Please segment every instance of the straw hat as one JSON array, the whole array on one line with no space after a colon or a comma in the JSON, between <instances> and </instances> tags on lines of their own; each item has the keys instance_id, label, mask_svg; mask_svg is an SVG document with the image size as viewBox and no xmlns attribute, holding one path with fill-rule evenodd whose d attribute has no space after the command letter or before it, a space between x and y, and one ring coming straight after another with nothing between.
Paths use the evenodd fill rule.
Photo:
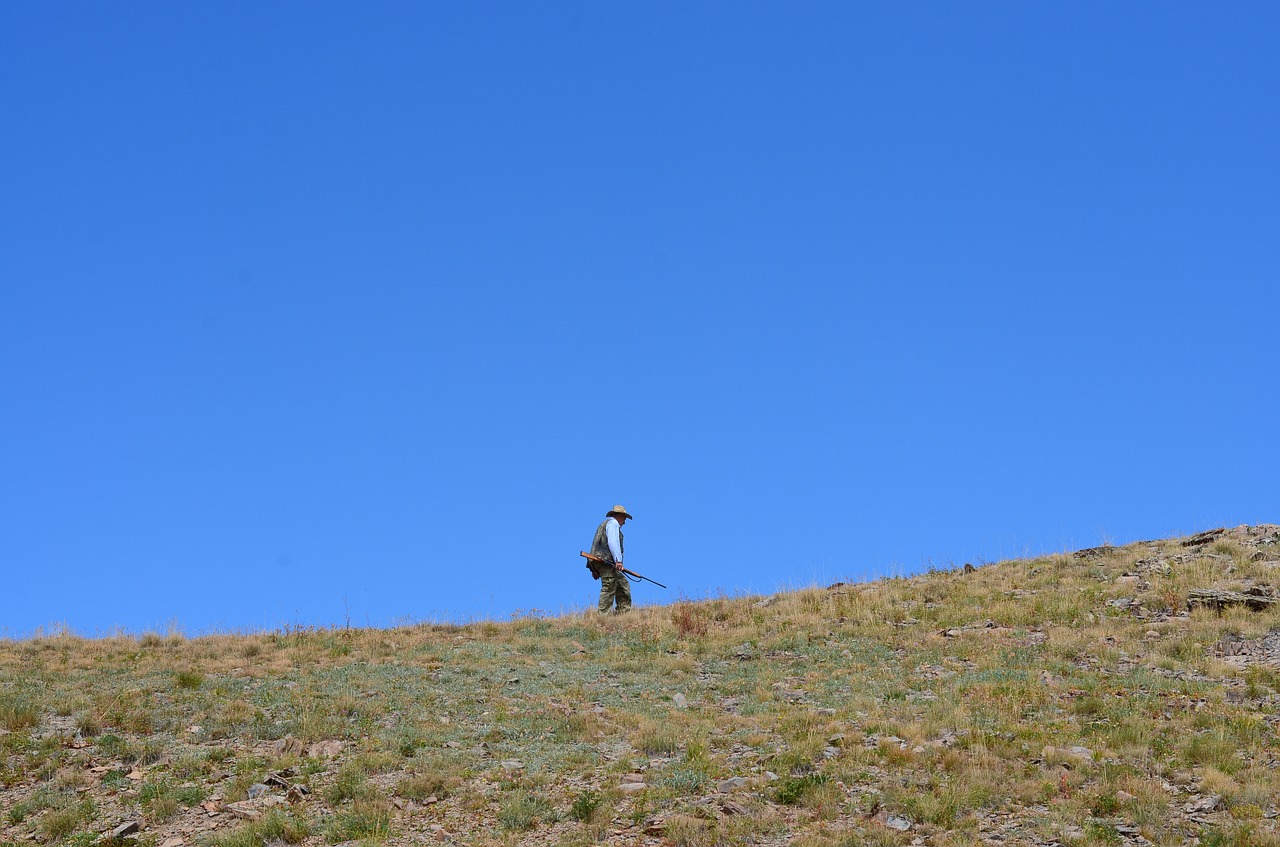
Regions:
<instances>
[{"instance_id":1,"label":"straw hat","mask_svg":"<svg viewBox=\"0 0 1280 847\"><path fill-rule=\"evenodd\" d=\"M616 505L607 513L607 516L617 516L619 515L634 520L633 516L627 512L625 508L621 505Z\"/></svg>"}]
</instances>

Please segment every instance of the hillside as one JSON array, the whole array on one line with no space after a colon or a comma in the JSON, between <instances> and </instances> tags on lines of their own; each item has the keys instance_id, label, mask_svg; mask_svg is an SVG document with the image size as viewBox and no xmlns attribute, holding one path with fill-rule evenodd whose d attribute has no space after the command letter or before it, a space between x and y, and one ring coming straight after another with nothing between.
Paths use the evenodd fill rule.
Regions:
<instances>
[{"instance_id":1,"label":"hillside","mask_svg":"<svg viewBox=\"0 0 1280 847\"><path fill-rule=\"evenodd\" d=\"M873 582L643 608L619 619L586 615L387 630L302 630L186 638L178 634L88 640L69 635L0 643L0 844L240 845L348 843L782 845L1279 845L1280 616L1271 586L1280 585L1280 526L1265 525ZM1199 588L1235 592L1223 607L1187 606Z\"/></svg>"}]
</instances>

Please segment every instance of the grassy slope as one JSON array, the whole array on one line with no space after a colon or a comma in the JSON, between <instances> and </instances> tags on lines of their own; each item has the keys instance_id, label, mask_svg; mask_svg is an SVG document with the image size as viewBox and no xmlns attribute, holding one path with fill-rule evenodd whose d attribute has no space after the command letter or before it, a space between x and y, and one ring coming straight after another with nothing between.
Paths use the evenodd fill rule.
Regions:
<instances>
[{"instance_id":1,"label":"grassy slope","mask_svg":"<svg viewBox=\"0 0 1280 847\"><path fill-rule=\"evenodd\" d=\"M378 842L496 844L922 844L1141 844L1277 844L1279 668L1215 655L1224 634L1260 639L1280 622L1280 611L1185 612L1190 588L1280 583L1276 526L1231 531L1193 545L1177 539L854 585L643 608L623 618L588 616L384 630L296 631L237 636L82 639L70 635L0 644L0 842L84 844L127 820L141 821L138 845ZM310 793L288 801L281 785L244 804L251 787L278 772Z\"/></svg>"}]
</instances>

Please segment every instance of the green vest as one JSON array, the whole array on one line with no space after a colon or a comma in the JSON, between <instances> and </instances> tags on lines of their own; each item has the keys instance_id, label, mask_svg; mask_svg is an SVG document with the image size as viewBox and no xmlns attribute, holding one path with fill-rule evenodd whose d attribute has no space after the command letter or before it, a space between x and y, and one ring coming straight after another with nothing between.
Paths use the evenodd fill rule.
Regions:
<instances>
[{"instance_id":1,"label":"green vest","mask_svg":"<svg viewBox=\"0 0 1280 847\"><path fill-rule=\"evenodd\" d=\"M592 555L603 559L610 564L616 564L609 547L606 532L606 526L609 520L615 520L611 517L607 517L597 528L590 551ZM625 551L623 545L623 535L619 524L619 548L625 561Z\"/></svg>"}]
</instances>

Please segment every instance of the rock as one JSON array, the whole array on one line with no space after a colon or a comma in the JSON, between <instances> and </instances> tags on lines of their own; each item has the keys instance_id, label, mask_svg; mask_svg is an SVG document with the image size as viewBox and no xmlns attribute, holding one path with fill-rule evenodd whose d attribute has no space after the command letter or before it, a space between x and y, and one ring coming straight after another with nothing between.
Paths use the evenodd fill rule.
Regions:
<instances>
[{"instance_id":1,"label":"rock","mask_svg":"<svg viewBox=\"0 0 1280 847\"><path fill-rule=\"evenodd\" d=\"M285 772L273 773L269 774L263 781L267 786L272 786L280 788L287 791L292 787L290 782L285 777L285 773L292 773L291 769Z\"/></svg>"},{"instance_id":2,"label":"rock","mask_svg":"<svg viewBox=\"0 0 1280 847\"><path fill-rule=\"evenodd\" d=\"M242 802L238 803L227 804L224 808L238 818L251 821L256 820L262 816L263 812L260 807L250 802Z\"/></svg>"},{"instance_id":3,"label":"rock","mask_svg":"<svg viewBox=\"0 0 1280 847\"><path fill-rule=\"evenodd\" d=\"M686 697L681 693L676 693L672 699L677 708L682 709L687 709L689 705Z\"/></svg>"},{"instance_id":4,"label":"rock","mask_svg":"<svg viewBox=\"0 0 1280 847\"><path fill-rule=\"evenodd\" d=\"M776 595L765 598L753 604L757 608L764 608L770 606L777 601Z\"/></svg>"},{"instance_id":5,"label":"rock","mask_svg":"<svg viewBox=\"0 0 1280 847\"><path fill-rule=\"evenodd\" d=\"M888 815L885 819L884 824L888 827L895 830L904 832L910 830L912 826L912 822L908 819L904 817L895 815Z\"/></svg>"},{"instance_id":6,"label":"rock","mask_svg":"<svg viewBox=\"0 0 1280 847\"><path fill-rule=\"evenodd\" d=\"M500 762L500 766L507 771L512 772L524 769L524 763L518 760L505 760Z\"/></svg>"},{"instance_id":7,"label":"rock","mask_svg":"<svg viewBox=\"0 0 1280 847\"><path fill-rule=\"evenodd\" d=\"M179 837L173 837L161 842L160 847L181 847L184 843L183 839Z\"/></svg>"},{"instance_id":8,"label":"rock","mask_svg":"<svg viewBox=\"0 0 1280 847\"><path fill-rule=\"evenodd\" d=\"M840 752L838 748L833 746L829 746L823 749L821 756L825 759L832 759L838 757Z\"/></svg>"},{"instance_id":9,"label":"rock","mask_svg":"<svg viewBox=\"0 0 1280 847\"><path fill-rule=\"evenodd\" d=\"M121 824L111 831L109 838L117 840L136 833L140 831L140 822L135 820Z\"/></svg>"},{"instance_id":10,"label":"rock","mask_svg":"<svg viewBox=\"0 0 1280 847\"><path fill-rule=\"evenodd\" d=\"M816 714L820 716L833 716L836 714L836 710L833 708L819 708L815 710Z\"/></svg>"},{"instance_id":11,"label":"rock","mask_svg":"<svg viewBox=\"0 0 1280 847\"><path fill-rule=\"evenodd\" d=\"M1214 811L1220 807L1222 803L1222 799L1220 795L1211 795L1199 799L1187 804L1183 809L1188 813L1205 813Z\"/></svg>"},{"instance_id":12,"label":"rock","mask_svg":"<svg viewBox=\"0 0 1280 847\"><path fill-rule=\"evenodd\" d=\"M736 790L746 787L748 783L746 779L742 777L733 777L717 783L717 790L721 793L730 793Z\"/></svg>"},{"instance_id":13,"label":"rock","mask_svg":"<svg viewBox=\"0 0 1280 847\"><path fill-rule=\"evenodd\" d=\"M1081 746L1074 746L1062 751L1064 755L1080 760L1087 761L1092 761L1094 754L1091 749Z\"/></svg>"},{"instance_id":14,"label":"rock","mask_svg":"<svg viewBox=\"0 0 1280 847\"><path fill-rule=\"evenodd\" d=\"M621 775L619 778L620 783L640 783L644 782L644 775L639 773L630 773Z\"/></svg>"},{"instance_id":15,"label":"rock","mask_svg":"<svg viewBox=\"0 0 1280 847\"><path fill-rule=\"evenodd\" d=\"M750 643L744 643L734 648L733 655L740 660L749 660L754 658L755 654L754 649Z\"/></svg>"},{"instance_id":16,"label":"rock","mask_svg":"<svg viewBox=\"0 0 1280 847\"><path fill-rule=\"evenodd\" d=\"M260 783L255 783L257 784L250 785L247 790L247 795L250 800L258 799L266 794L270 790L267 785Z\"/></svg>"},{"instance_id":17,"label":"rock","mask_svg":"<svg viewBox=\"0 0 1280 847\"><path fill-rule=\"evenodd\" d=\"M344 742L339 740L328 740L314 743L307 749L307 753L310 758L317 759L328 759L336 757L341 754L344 747Z\"/></svg>"},{"instance_id":18,"label":"rock","mask_svg":"<svg viewBox=\"0 0 1280 847\"><path fill-rule=\"evenodd\" d=\"M619 785L619 790L625 793L635 793L646 789L647 787L646 783L642 782L631 782L627 783L623 783Z\"/></svg>"},{"instance_id":19,"label":"rock","mask_svg":"<svg viewBox=\"0 0 1280 847\"><path fill-rule=\"evenodd\" d=\"M301 756L305 751L305 746L299 739L295 738L291 735L288 735L274 743L273 748L277 756Z\"/></svg>"},{"instance_id":20,"label":"rock","mask_svg":"<svg viewBox=\"0 0 1280 847\"><path fill-rule=\"evenodd\" d=\"M1117 790L1116 795L1116 800L1121 803L1127 803L1136 799L1136 796L1124 790Z\"/></svg>"},{"instance_id":21,"label":"rock","mask_svg":"<svg viewBox=\"0 0 1280 847\"><path fill-rule=\"evenodd\" d=\"M1153 629L1147 630L1144 634L1144 638L1152 640L1162 638L1161 633Z\"/></svg>"}]
</instances>

